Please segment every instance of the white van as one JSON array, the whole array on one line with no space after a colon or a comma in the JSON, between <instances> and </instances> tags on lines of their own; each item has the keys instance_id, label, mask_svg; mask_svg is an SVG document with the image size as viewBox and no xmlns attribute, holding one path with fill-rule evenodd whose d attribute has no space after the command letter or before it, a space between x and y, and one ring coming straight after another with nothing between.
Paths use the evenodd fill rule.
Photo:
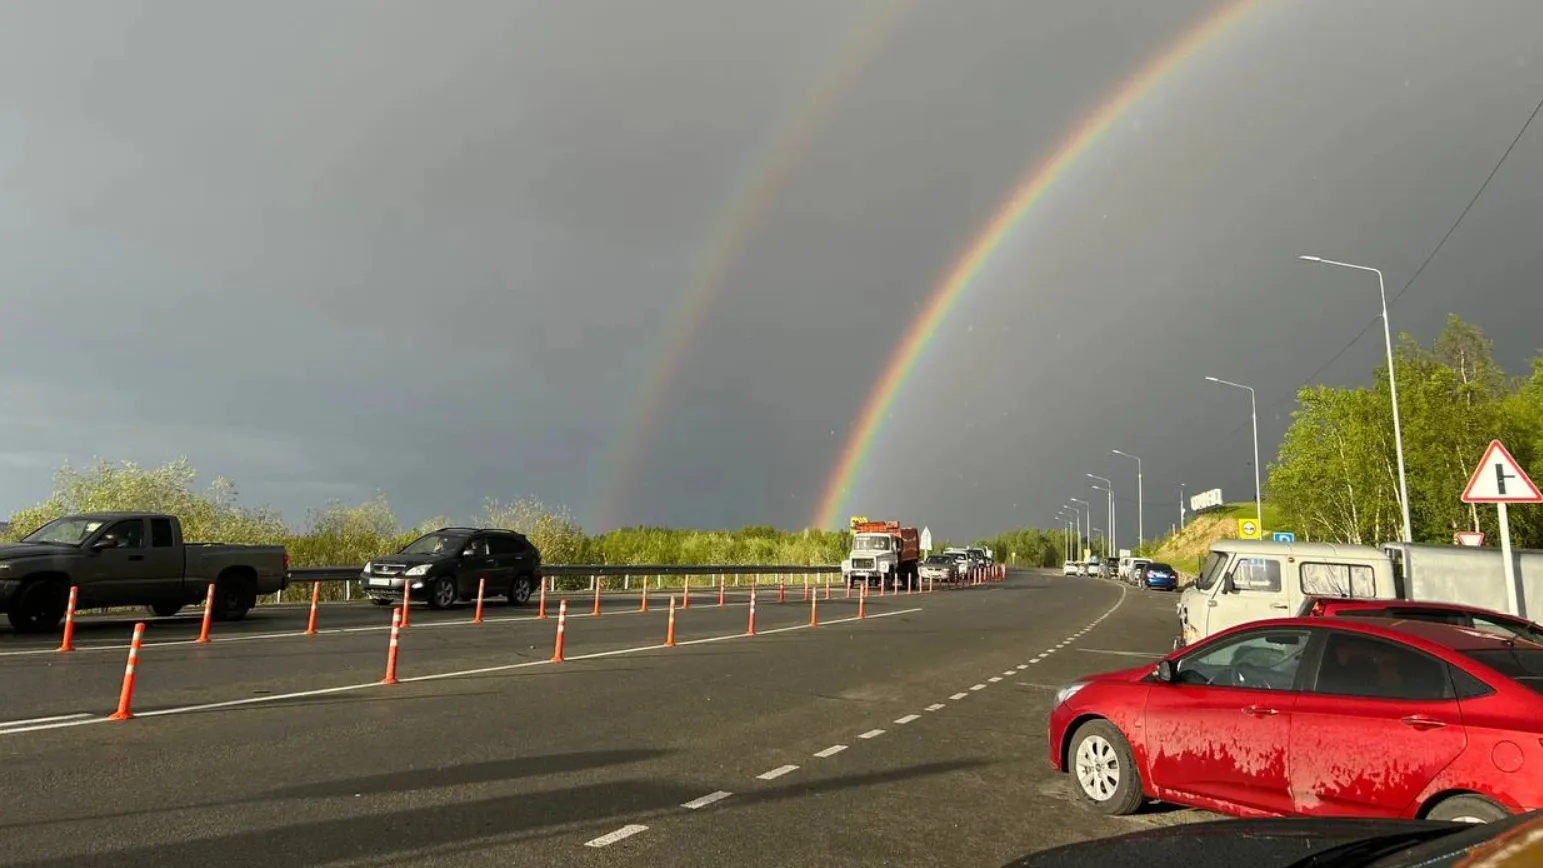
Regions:
<instances>
[{"instance_id":1,"label":"white van","mask_svg":"<svg viewBox=\"0 0 1543 868\"><path fill-rule=\"evenodd\" d=\"M1226 540L1214 543L1195 583L1183 591L1177 606L1182 630L1174 646L1181 647L1241 624L1264 619L1302 616L1313 597L1416 600L1467 604L1527 617L1528 600L1543 600L1543 552L1522 549L1514 552L1523 582L1523 611L1513 613L1508 606L1504 562L1498 549L1399 543L1389 543L1380 547L1318 543L1283 543L1247 540Z\"/></svg>"}]
</instances>

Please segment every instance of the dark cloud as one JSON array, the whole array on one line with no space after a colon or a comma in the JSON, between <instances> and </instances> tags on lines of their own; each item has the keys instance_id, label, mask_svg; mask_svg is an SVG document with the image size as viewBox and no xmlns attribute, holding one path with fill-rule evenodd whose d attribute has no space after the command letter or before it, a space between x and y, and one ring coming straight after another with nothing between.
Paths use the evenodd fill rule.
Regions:
<instances>
[{"instance_id":1,"label":"dark cloud","mask_svg":"<svg viewBox=\"0 0 1543 868\"><path fill-rule=\"evenodd\" d=\"M486 497L536 496L589 514L635 397L726 205L798 102L873 7L855 2L562 3L94 3L6 4L0 39L0 281L10 300L0 327L0 480L11 508L42 498L53 467L96 454L156 463L182 454L296 518L321 501L387 492L405 518L469 513ZM1176 481L1250 495L1246 399L1203 382L1212 373L1259 387L1267 452L1284 429L1291 391L1376 314L1375 283L1294 261L1303 251L1383 265L1396 292L1462 208L1543 90L1537 3L1313 2L1263 7L1164 83L1091 148L1013 233L941 329L879 438L856 493L860 512L913 516L946 535L1045 521L1097 472L1132 494L1133 473L1111 446L1145 456L1149 530L1176 519ZM810 519L854 418L908 321L1011 187L1134 70L1222 3L917 2L820 129L726 277L639 453L643 468L615 512L625 523L801 525ZM1538 347L1535 227L1543 146L1529 136L1458 234L1393 311L1395 326L1428 337L1453 310L1484 325L1513 367ZM1334 381L1363 381L1382 352L1375 330L1324 374Z\"/></svg>"}]
</instances>

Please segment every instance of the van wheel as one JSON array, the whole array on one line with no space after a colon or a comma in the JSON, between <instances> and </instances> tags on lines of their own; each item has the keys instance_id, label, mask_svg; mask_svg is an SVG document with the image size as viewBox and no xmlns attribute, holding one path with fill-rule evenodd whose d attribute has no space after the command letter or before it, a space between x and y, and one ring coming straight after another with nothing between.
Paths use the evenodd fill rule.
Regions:
<instances>
[{"instance_id":1,"label":"van wheel","mask_svg":"<svg viewBox=\"0 0 1543 868\"><path fill-rule=\"evenodd\" d=\"M1085 724L1078 729L1072 740L1069 765L1079 794L1086 803L1101 813L1112 815L1128 815L1139 809L1144 801L1142 786L1128 742L1114 725L1105 720L1096 720Z\"/></svg>"},{"instance_id":2,"label":"van wheel","mask_svg":"<svg viewBox=\"0 0 1543 868\"><path fill-rule=\"evenodd\" d=\"M1501 805L1483 796L1466 794L1451 797L1443 800L1432 807L1426 815L1427 819L1443 821L1482 824L1503 820L1511 816L1510 812Z\"/></svg>"},{"instance_id":3,"label":"van wheel","mask_svg":"<svg viewBox=\"0 0 1543 868\"><path fill-rule=\"evenodd\" d=\"M58 627L68 608L68 589L62 581L46 580L31 584L22 591L17 601L11 605L7 614L9 622L17 632L32 633L48 632Z\"/></svg>"}]
</instances>

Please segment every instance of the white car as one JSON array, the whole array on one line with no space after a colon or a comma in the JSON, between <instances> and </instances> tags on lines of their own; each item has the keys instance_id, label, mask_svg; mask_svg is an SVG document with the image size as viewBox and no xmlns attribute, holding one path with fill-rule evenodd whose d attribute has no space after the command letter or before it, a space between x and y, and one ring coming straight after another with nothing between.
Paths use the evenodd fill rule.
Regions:
<instances>
[{"instance_id":1,"label":"white car","mask_svg":"<svg viewBox=\"0 0 1543 868\"><path fill-rule=\"evenodd\" d=\"M1079 571L1079 566L1077 563L1070 561L1065 561L1063 564L1063 576L1077 576Z\"/></svg>"}]
</instances>

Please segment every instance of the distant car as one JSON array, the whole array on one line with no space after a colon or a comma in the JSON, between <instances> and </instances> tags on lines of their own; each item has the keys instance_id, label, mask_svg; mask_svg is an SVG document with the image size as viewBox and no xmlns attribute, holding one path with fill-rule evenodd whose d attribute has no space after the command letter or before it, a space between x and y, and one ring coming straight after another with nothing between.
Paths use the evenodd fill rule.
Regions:
<instances>
[{"instance_id":1,"label":"distant car","mask_svg":"<svg viewBox=\"0 0 1543 868\"><path fill-rule=\"evenodd\" d=\"M1129 566L1121 577L1132 584L1139 587L1142 586L1139 576L1141 569L1154 562L1148 558L1132 558Z\"/></svg>"},{"instance_id":2,"label":"distant car","mask_svg":"<svg viewBox=\"0 0 1543 868\"><path fill-rule=\"evenodd\" d=\"M1235 627L1143 666L1086 678L1059 689L1048 721L1050 762L1057 771L1074 772L1074 786L1085 803L1105 814L1132 814L1147 798L1245 817L1286 816L1399 817L1486 823L1543 807L1543 775L1518 771L1543 767L1543 644L1456 626L1415 620L1333 617L1268 620Z\"/></svg>"},{"instance_id":3,"label":"distant car","mask_svg":"<svg viewBox=\"0 0 1543 868\"><path fill-rule=\"evenodd\" d=\"M1063 561L1063 576L1074 576L1078 574L1080 567L1080 565L1073 561Z\"/></svg>"},{"instance_id":4,"label":"distant car","mask_svg":"<svg viewBox=\"0 0 1543 868\"><path fill-rule=\"evenodd\" d=\"M957 562L954 557L945 554L929 555L922 561L919 568L919 575L922 580L945 583L952 583L957 581L959 577Z\"/></svg>"},{"instance_id":5,"label":"distant car","mask_svg":"<svg viewBox=\"0 0 1543 868\"><path fill-rule=\"evenodd\" d=\"M379 606L399 603L405 593L439 610L476 597L480 580L485 579L485 596L504 596L511 605L524 605L540 585L542 578L542 555L526 536L511 530L484 528L446 527L423 535L394 554L365 563L359 579L367 596Z\"/></svg>"},{"instance_id":6,"label":"distant car","mask_svg":"<svg viewBox=\"0 0 1543 868\"><path fill-rule=\"evenodd\" d=\"M1178 587L1178 572L1170 564L1155 562L1146 562L1139 567L1139 571L1136 575L1135 583L1139 587L1156 590L1176 591Z\"/></svg>"}]
</instances>

